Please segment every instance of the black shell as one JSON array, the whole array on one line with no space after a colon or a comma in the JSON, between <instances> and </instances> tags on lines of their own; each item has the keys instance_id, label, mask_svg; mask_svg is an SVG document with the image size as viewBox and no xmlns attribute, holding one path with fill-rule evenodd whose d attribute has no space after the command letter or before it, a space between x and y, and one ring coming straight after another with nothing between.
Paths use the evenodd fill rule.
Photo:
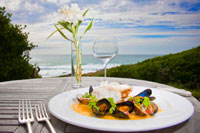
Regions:
<instances>
[{"instance_id":1,"label":"black shell","mask_svg":"<svg viewBox=\"0 0 200 133\"><path fill-rule=\"evenodd\" d=\"M137 96L145 97L149 97L152 93L152 90L151 89L147 89L143 91L136 95Z\"/></svg>"},{"instance_id":2,"label":"black shell","mask_svg":"<svg viewBox=\"0 0 200 133\"><path fill-rule=\"evenodd\" d=\"M136 115L144 116L149 115L144 111L143 111L136 105L135 104L135 109L134 110Z\"/></svg>"},{"instance_id":3,"label":"black shell","mask_svg":"<svg viewBox=\"0 0 200 133\"><path fill-rule=\"evenodd\" d=\"M157 97L151 96L149 98L150 101L154 101L156 98Z\"/></svg>"},{"instance_id":4,"label":"black shell","mask_svg":"<svg viewBox=\"0 0 200 133\"><path fill-rule=\"evenodd\" d=\"M152 103L147 107L150 108L151 108L151 112L149 113L148 113L145 111L143 111L136 105L134 110L136 115L144 116L149 115L153 115L157 113L158 111L158 107L154 102L150 102Z\"/></svg>"},{"instance_id":5,"label":"black shell","mask_svg":"<svg viewBox=\"0 0 200 133\"><path fill-rule=\"evenodd\" d=\"M125 101L125 102L118 103L116 106L115 110L112 115L118 118L129 119L129 115L128 117L127 113L125 113L125 112L120 110L119 107L126 106L128 107L128 111L129 113L133 112L134 108L135 107L133 103L129 101Z\"/></svg>"},{"instance_id":6,"label":"black shell","mask_svg":"<svg viewBox=\"0 0 200 133\"><path fill-rule=\"evenodd\" d=\"M111 106L110 102L106 99L102 99L98 101L96 105L98 108L99 106L99 110L97 110L94 106L92 109L93 113L98 116L102 116L106 114L109 110L111 107Z\"/></svg>"},{"instance_id":7,"label":"black shell","mask_svg":"<svg viewBox=\"0 0 200 133\"><path fill-rule=\"evenodd\" d=\"M89 98L84 98L80 97L79 99L77 96L77 100L81 103L87 105L88 105L91 99Z\"/></svg>"},{"instance_id":8,"label":"black shell","mask_svg":"<svg viewBox=\"0 0 200 133\"><path fill-rule=\"evenodd\" d=\"M157 104L156 104L153 102L151 102L151 107L153 108L151 113L149 114L152 115L153 115L157 113L158 112L158 108Z\"/></svg>"},{"instance_id":9,"label":"black shell","mask_svg":"<svg viewBox=\"0 0 200 133\"><path fill-rule=\"evenodd\" d=\"M121 111L120 111L117 109L116 108L112 115L118 118L129 119L129 116L125 113Z\"/></svg>"},{"instance_id":10,"label":"black shell","mask_svg":"<svg viewBox=\"0 0 200 133\"><path fill-rule=\"evenodd\" d=\"M126 101L124 102L119 103L115 106L119 107L124 106L128 106L129 108L129 112L128 110L129 113L133 112L134 108L134 104L133 103L129 101Z\"/></svg>"},{"instance_id":11,"label":"black shell","mask_svg":"<svg viewBox=\"0 0 200 133\"><path fill-rule=\"evenodd\" d=\"M89 93L90 95L93 91L93 87L91 85L89 89Z\"/></svg>"}]
</instances>

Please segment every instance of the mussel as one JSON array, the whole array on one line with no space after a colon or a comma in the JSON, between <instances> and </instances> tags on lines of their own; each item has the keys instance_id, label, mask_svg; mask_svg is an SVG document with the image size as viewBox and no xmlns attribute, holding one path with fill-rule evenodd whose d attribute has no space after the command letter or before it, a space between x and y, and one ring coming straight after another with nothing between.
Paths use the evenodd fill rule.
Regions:
<instances>
[{"instance_id":1,"label":"mussel","mask_svg":"<svg viewBox=\"0 0 200 133\"><path fill-rule=\"evenodd\" d=\"M111 106L110 102L106 99L105 98L100 100L96 103L96 106L100 109L98 109L94 107L92 109L93 113L97 116L102 116L109 112L109 110L111 107Z\"/></svg>"},{"instance_id":2,"label":"mussel","mask_svg":"<svg viewBox=\"0 0 200 133\"><path fill-rule=\"evenodd\" d=\"M88 105L91 99L89 98L82 97L78 96L77 99L80 103ZM91 85L89 89L89 94L92 94L93 90L93 87Z\"/></svg>"},{"instance_id":3,"label":"mussel","mask_svg":"<svg viewBox=\"0 0 200 133\"><path fill-rule=\"evenodd\" d=\"M146 97L150 97L151 93L152 95L152 90L151 89L147 89L143 91L136 95L137 96Z\"/></svg>"},{"instance_id":4,"label":"mussel","mask_svg":"<svg viewBox=\"0 0 200 133\"><path fill-rule=\"evenodd\" d=\"M151 102L151 103L148 107L146 111L149 115L153 115L157 113L158 111L158 106L153 102Z\"/></svg>"},{"instance_id":5,"label":"mussel","mask_svg":"<svg viewBox=\"0 0 200 133\"><path fill-rule=\"evenodd\" d=\"M154 101L156 98L157 97L151 96L149 98L150 101Z\"/></svg>"},{"instance_id":6,"label":"mussel","mask_svg":"<svg viewBox=\"0 0 200 133\"><path fill-rule=\"evenodd\" d=\"M144 116L149 115L153 115L157 113L158 111L158 107L154 102L150 102L152 103L146 108L142 106L144 105L137 106L139 105L135 105L135 109L134 110L136 115Z\"/></svg>"},{"instance_id":7,"label":"mussel","mask_svg":"<svg viewBox=\"0 0 200 133\"><path fill-rule=\"evenodd\" d=\"M112 115L118 118L129 119L129 113L132 113L134 109L134 104L133 103L129 101L125 101L125 102L118 103L116 106L115 110Z\"/></svg>"},{"instance_id":8,"label":"mussel","mask_svg":"<svg viewBox=\"0 0 200 133\"><path fill-rule=\"evenodd\" d=\"M136 115L146 116L147 115L155 115L153 114L157 113L158 109L158 106L153 102L152 101L156 99L155 97L151 96L152 92L152 91L151 89L147 89L143 91L136 95L135 97L139 98L142 100L139 102L139 106L137 103L136 105L136 101L133 100L132 102L135 103L135 106L134 110ZM142 103L144 99L144 97L148 97L151 103L151 104L147 106L149 107L144 107L144 105Z\"/></svg>"},{"instance_id":9,"label":"mussel","mask_svg":"<svg viewBox=\"0 0 200 133\"><path fill-rule=\"evenodd\" d=\"M91 85L89 89L89 93L90 95L93 91L93 87Z\"/></svg>"},{"instance_id":10,"label":"mussel","mask_svg":"<svg viewBox=\"0 0 200 133\"><path fill-rule=\"evenodd\" d=\"M118 118L127 119L129 119L129 113L120 111L121 110L115 109L114 113L112 115Z\"/></svg>"},{"instance_id":11,"label":"mussel","mask_svg":"<svg viewBox=\"0 0 200 133\"><path fill-rule=\"evenodd\" d=\"M147 112L142 109L142 106L138 105L135 105L135 107L134 111L136 115L145 116L149 114L145 113Z\"/></svg>"},{"instance_id":12,"label":"mussel","mask_svg":"<svg viewBox=\"0 0 200 133\"><path fill-rule=\"evenodd\" d=\"M91 99L89 98L87 98L77 97L77 99L80 103L88 105Z\"/></svg>"},{"instance_id":13,"label":"mussel","mask_svg":"<svg viewBox=\"0 0 200 133\"><path fill-rule=\"evenodd\" d=\"M134 108L134 104L133 103L129 101L124 101L126 102L117 103L116 108L121 111L124 112L129 112L129 113L133 112Z\"/></svg>"},{"instance_id":14,"label":"mussel","mask_svg":"<svg viewBox=\"0 0 200 133\"><path fill-rule=\"evenodd\" d=\"M145 97L149 97L149 100L152 101L156 99L156 97L152 96L151 97L152 91L151 89L145 89L145 90L141 92L135 96L133 97L143 98Z\"/></svg>"}]
</instances>

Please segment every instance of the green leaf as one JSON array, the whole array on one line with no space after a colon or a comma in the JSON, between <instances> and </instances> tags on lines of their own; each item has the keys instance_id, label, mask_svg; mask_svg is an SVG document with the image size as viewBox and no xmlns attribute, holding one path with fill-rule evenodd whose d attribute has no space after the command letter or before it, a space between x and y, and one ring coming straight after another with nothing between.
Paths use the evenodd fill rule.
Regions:
<instances>
[{"instance_id":1,"label":"green leaf","mask_svg":"<svg viewBox=\"0 0 200 133\"><path fill-rule=\"evenodd\" d=\"M143 104L145 107L148 107L151 103L148 97L144 97Z\"/></svg>"},{"instance_id":2,"label":"green leaf","mask_svg":"<svg viewBox=\"0 0 200 133\"><path fill-rule=\"evenodd\" d=\"M129 101L131 101L135 99L133 97L129 97L128 100Z\"/></svg>"},{"instance_id":3,"label":"green leaf","mask_svg":"<svg viewBox=\"0 0 200 133\"><path fill-rule=\"evenodd\" d=\"M82 16L85 17L86 13L90 10L88 8L83 14Z\"/></svg>"},{"instance_id":4,"label":"green leaf","mask_svg":"<svg viewBox=\"0 0 200 133\"><path fill-rule=\"evenodd\" d=\"M56 30L50 34L47 38L48 39L55 33L59 30ZM65 28L60 28L61 30Z\"/></svg>"},{"instance_id":5,"label":"green leaf","mask_svg":"<svg viewBox=\"0 0 200 133\"><path fill-rule=\"evenodd\" d=\"M56 30L50 34L47 38L48 39L55 33L59 30Z\"/></svg>"},{"instance_id":6,"label":"green leaf","mask_svg":"<svg viewBox=\"0 0 200 133\"><path fill-rule=\"evenodd\" d=\"M72 41L71 39L67 38L61 30L55 25L56 28L61 35L67 40Z\"/></svg>"},{"instance_id":7,"label":"green leaf","mask_svg":"<svg viewBox=\"0 0 200 133\"><path fill-rule=\"evenodd\" d=\"M92 96L90 101L89 104L90 109L91 108L95 108L99 111L100 110L98 106L96 105L97 101L96 96Z\"/></svg>"},{"instance_id":8,"label":"green leaf","mask_svg":"<svg viewBox=\"0 0 200 133\"><path fill-rule=\"evenodd\" d=\"M78 29L79 27L82 22L83 21L79 21L77 25L75 27L75 32L77 35Z\"/></svg>"},{"instance_id":9,"label":"green leaf","mask_svg":"<svg viewBox=\"0 0 200 133\"><path fill-rule=\"evenodd\" d=\"M144 99L137 97L133 97L133 99L135 102L135 104L140 105L142 100Z\"/></svg>"},{"instance_id":10,"label":"green leaf","mask_svg":"<svg viewBox=\"0 0 200 133\"><path fill-rule=\"evenodd\" d=\"M85 95L82 95L82 98L91 98L93 96L87 92L86 91Z\"/></svg>"},{"instance_id":11,"label":"green leaf","mask_svg":"<svg viewBox=\"0 0 200 133\"><path fill-rule=\"evenodd\" d=\"M83 34L83 35L92 28L94 20L94 17L88 25L86 29Z\"/></svg>"},{"instance_id":12,"label":"green leaf","mask_svg":"<svg viewBox=\"0 0 200 133\"><path fill-rule=\"evenodd\" d=\"M83 21L79 21L77 25L75 27L75 32L77 35L78 29L79 27L82 22ZM82 16L85 17L85 16L89 9L87 9L83 14Z\"/></svg>"},{"instance_id":13,"label":"green leaf","mask_svg":"<svg viewBox=\"0 0 200 133\"><path fill-rule=\"evenodd\" d=\"M108 98L107 100L110 102L111 106L110 110L109 108L109 113L112 114L116 107L116 105L113 98Z\"/></svg>"},{"instance_id":14,"label":"green leaf","mask_svg":"<svg viewBox=\"0 0 200 133\"><path fill-rule=\"evenodd\" d=\"M68 30L68 31L72 33L72 28L70 23L68 22L63 22L59 21L58 24L59 25L60 25L64 28Z\"/></svg>"}]
</instances>

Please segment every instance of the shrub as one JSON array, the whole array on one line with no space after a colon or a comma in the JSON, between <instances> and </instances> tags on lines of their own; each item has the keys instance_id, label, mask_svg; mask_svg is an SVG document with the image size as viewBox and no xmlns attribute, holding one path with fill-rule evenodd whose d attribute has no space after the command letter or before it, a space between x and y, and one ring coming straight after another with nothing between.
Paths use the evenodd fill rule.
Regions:
<instances>
[{"instance_id":1,"label":"shrub","mask_svg":"<svg viewBox=\"0 0 200 133\"><path fill-rule=\"evenodd\" d=\"M36 74L35 76L36 69L33 65L29 64L30 57L29 56L29 51L35 47L35 45L34 45L28 41L28 33L23 33L22 30L24 30L26 26L16 25L12 24L11 21L11 14L7 13L6 14L5 7L0 7L0 57L0 81L15 80L20 79L33 78L39 76Z\"/></svg>"}]
</instances>

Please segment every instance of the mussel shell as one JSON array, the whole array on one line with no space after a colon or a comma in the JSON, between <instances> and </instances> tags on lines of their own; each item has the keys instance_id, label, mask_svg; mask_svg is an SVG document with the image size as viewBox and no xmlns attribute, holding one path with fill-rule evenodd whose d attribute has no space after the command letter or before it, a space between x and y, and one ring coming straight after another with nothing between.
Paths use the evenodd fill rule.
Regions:
<instances>
[{"instance_id":1,"label":"mussel shell","mask_svg":"<svg viewBox=\"0 0 200 133\"><path fill-rule=\"evenodd\" d=\"M151 105L150 105L152 109L150 113L150 115L153 115L157 113L158 111L158 106L153 102L151 102Z\"/></svg>"},{"instance_id":2,"label":"mussel shell","mask_svg":"<svg viewBox=\"0 0 200 133\"><path fill-rule=\"evenodd\" d=\"M151 89L147 89L143 91L136 95L137 96L145 97L149 97L152 93L152 90Z\"/></svg>"},{"instance_id":3,"label":"mussel shell","mask_svg":"<svg viewBox=\"0 0 200 133\"><path fill-rule=\"evenodd\" d=\"M118 107L126 106L130 109L128 111L129 113L133 112L134 108L134 104L133 103L129 101L127 101L119 103L116 105L118 109ZM123 111L122 110L122 112L123 112Z\"/></svg>"},{"instance_id":4,"label":"mussel shell","mask_svg":"<svg viewBox=\"0 0 200 133\"><path fill-rule=\"evenodd\" d=\"M139 106L135 105L135 109L134 110L136 115L144 116L149 115L153 115L157 113L158 111L158 106L153 102L151 102L151 103L146 110L143 111L140 107L139 109Z\"/></svg>"},{"instance_id":5,"label":"mussel shell","mask_svg":"<svg viewBox=\"0 0 200 133\"><path fill-rule=\"evenodd\" d=\"M80 93L77 97L77 99L80 103L88 105L91 99L89 98L87 98L81 97ZM93 91L93 87L91 85L89 89L89 93L90 95Z\"/></svg>"},{"instance_id":6,"label":"mussel shell","mask_svg":"<svg viewBox=\"0 0 200 133\"><path fill-rule=\"evenodd\" d=\"M149 99L151 101L155 100L157 98L153 96L150 96Z\"/></svg>"},{"instance_id":7,"label":"mussel shell","mask_svg":"<svg viewBox=\"0 0 200 133\"><path fill-rule=\"evenodd\" d=\"M89 98L84 98L80 97L79 99L77 96L77 100L81 103L87 105L88 105L91 99Z\"/></svg>"},{"instance_id":8,"label":"mussel shell","mask_svg":"<svg viewBox=\"0 0 200 133\"><path fill-rule=\"evenodd\" d=\"M118 103L116 106L115 110L112 115L118 118L126 119L130 119L129 118L128 114L132 112L133 112L134 108L134 104L133 103L129 101L125 101L125 102ZM128 107L128 110L124 111L120 110L120 107Z\"/></svg>"},{"instance_id":9,"label":"mussel shell","mask_svg":"<svg viewBox=\"0 0 200 133\"><path fill-rule=\"evenodd\" d=\"M135 106L134 110L136 115L144 116L149 115L144 111L142 111L138 105L135 105Z\"/></svg>"},{"instance_id":10,"label":"mussel shell","mask_svg":"<svg viewBox=\"0 0 200 133\"><path fill-rule=\"evenodd\" d=\"M89 93L90 95L93 91L93 87L91 85L89 89Z\"/></svg>"},{"instance_id":11,"label":"mussel shell","mask_svg":"<svg viewBox=\"0 0 200 133\"><path fill-rule=\"evenodd\" d=\"M116 108L112 115L118 118L127 119L129 119L129 117L126 113L121 111L117 109Z\"/></svg>"},{"instance_id":12,"label":"mussel shell","mask_svg":"<svg viewBox=\"0 0 200 133\"><path fill-rule=\"evenodd\" d=\"M99 110L97 110L97 109L93 107L92 110L95 115L100 116L104 115L108 112L111 107L111 106L110 102L106 99L103 99L99 100L96 104L97 107L99 107Z\"/></svg>"}]
</instances>

